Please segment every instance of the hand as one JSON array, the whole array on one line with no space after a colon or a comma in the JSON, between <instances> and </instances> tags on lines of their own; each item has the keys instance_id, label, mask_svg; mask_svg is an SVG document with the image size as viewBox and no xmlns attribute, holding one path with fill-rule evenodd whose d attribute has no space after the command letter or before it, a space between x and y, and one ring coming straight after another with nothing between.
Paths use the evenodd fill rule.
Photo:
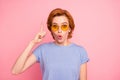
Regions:
<instances>
[{"instance_id":1,"label":"hand","mask_svg":"<svg viewBox=\"0 0 120 80\"><path fill-rule=\"evenodd\" d=\"M37 43L41 42L41 40L45 37L46 33L47 32L43 31L43 27L44 27L42 23L41 25L39 34L38 32L37 34L33 40L32 41L33 43Z\"/></svg>"}]
</instances>

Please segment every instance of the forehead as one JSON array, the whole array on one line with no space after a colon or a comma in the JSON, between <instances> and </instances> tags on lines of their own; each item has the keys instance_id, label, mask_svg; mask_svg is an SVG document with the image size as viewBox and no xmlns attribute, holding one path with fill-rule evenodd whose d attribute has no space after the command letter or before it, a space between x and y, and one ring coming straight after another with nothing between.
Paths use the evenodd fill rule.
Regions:
<instances>
[{"instance_id":1,"label":"forehead","mask_svg":"<svg viewBox=\"0 0 120 80\"><path fill-rule=\"evenodd\" d=\"M65 16L63 15L61 16L55 16L53 19L52 23L57 23L58 24L65 23L69 23L68 20L69 19Z\"/></svg>"}]
</instances>

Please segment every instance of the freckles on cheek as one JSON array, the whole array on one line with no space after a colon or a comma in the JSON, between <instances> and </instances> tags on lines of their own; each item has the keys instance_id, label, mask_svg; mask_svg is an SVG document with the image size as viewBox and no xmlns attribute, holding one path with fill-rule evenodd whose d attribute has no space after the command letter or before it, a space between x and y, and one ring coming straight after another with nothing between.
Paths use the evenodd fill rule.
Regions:
<instances>
[{"instance_id":1,"label":"freckles on cheek","mask_svg":"<svg viewBox=\"0 0 120 80\"><path fill-rule=\"evenodd\" d=\"M69 33L67 32L65 32L64 34L64 38L65 36L67 38Z\"/></svg>"}]
</instances>

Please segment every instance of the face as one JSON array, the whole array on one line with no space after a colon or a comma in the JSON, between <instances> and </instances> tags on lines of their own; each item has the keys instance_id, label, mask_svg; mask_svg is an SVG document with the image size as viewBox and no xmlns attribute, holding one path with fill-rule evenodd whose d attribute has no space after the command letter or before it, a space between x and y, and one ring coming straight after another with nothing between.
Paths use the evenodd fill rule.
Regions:
<instances>
[{"instance_id":1,"label":"face","mask_svg":"<svg viewBox=\"0 0 120 80\"><path fill-rule=\"evenodd\" d=\"M68 33L69 35L70 29L68 19L66 16L57 16L53 18L51 29L53 35L56 42L62 44L66 43L68 38Z\"/></svg>"}]
</instances>

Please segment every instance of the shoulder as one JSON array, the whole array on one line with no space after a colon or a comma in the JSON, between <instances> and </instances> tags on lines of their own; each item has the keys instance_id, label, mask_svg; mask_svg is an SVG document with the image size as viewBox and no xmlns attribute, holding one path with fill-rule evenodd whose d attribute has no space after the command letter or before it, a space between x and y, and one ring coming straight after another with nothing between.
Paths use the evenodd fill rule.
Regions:
<instances>
[{"instance_id":1,"label":"shoulder","mask_svg":"<svg viewBox=\"0 0 120 80\"><path fill-rule=\"evenodd\" d=\"M73 46L74 50L75 50L79 52L80 53L87 53L87 51L84 46L77 44L73 43L74 48Z\"/></svg>"},{"instance_id":2,"label":"shoulder","mask_svg":"<svg viewBox=\"0 0 120 80\"><path fill-rule=\"evenodd\" d=\"M73 46L78 49L85 49L83 46L75 43L73 43Z\"/></svg>"}]
</instances>

